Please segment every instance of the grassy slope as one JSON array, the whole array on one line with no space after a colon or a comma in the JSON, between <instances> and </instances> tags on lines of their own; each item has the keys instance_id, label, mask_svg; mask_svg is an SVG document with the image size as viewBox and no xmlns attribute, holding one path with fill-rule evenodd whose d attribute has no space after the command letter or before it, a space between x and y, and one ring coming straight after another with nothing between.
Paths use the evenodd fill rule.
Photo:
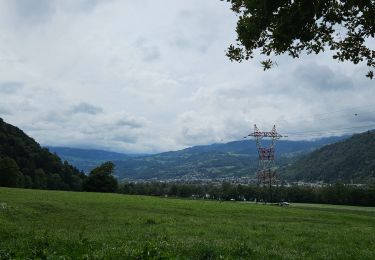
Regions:
<instances>
[{"instance_id":1,"label":"grassy slope","mask_svg":"<svg viewBox=\"0 0 375 260\"><path fill-rule=\"evenodd\" d=\"M280 207L240 203L170 199L112 194L103 194L26 190L0 188L0 259L10 256L23 258L28 257L32 258L48 256L53 259L62 256L78 259L118 259L164 255L170 257L201 259L212 257L218 259L220 255L226 258L281 258L285 259L316 258L342 259L347 258L375 259L375 211L341 207L308 207L304 205L293 207Z\"/></svg>"}]
</instances>

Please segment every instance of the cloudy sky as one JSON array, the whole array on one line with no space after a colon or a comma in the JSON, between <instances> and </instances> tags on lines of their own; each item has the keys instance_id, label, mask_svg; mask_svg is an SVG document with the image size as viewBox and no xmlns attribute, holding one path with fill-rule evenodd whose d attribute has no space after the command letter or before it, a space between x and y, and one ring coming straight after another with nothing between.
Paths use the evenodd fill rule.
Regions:
<instances>
[{"instance_id":1,"label":"cloudy sky","mask_svg":"<svg viewBox=\"0 0 375 260\"><path fill-rule=\"evenodd\" d=\"M156 0L0 0L0 116L6 121L19 127L43 145L49 145L107 149L113 151L146 153L180 149L188 146L237 140L250 132L253 124L257 123L261 129L268 130L275 122L282 133L289 133L290 138L306 138L364 130L366 125L375 127L375 82L363 77L368 72L365 67L348 64L339 64L329 58L329 54L317 56L306 56L299 60L283 57L277 57L278 66L264 73L258 59L238 64L229 62L225 55L226 46L235 41L235 31L236 17L227 4L218 0Z\"/></svg>"}]
</instances>

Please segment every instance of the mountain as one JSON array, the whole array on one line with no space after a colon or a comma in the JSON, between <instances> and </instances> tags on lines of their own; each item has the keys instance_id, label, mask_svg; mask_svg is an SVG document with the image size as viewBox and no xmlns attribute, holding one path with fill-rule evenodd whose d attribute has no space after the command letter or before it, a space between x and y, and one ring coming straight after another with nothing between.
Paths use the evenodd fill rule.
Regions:
<instances>
[{"instance_id":1,"label":"mountain","mask_svg":"<svg viewBox=\"0 0 375 260\"><path fill-rule=\"evenodd\" d=\"M5 122L0 117L0 186L21 187L29 188L50 189L77 190L81 190L81 185L85 175L76 168L72 166L67 162L62 162L58 156L49 152L49 150L40 146L35 140L28 136L20 129Z\"/></svg>"},{"instance_id":2,"label":"mountain","mask_svg":"<svg viewBox=\"0 0 375 260\"><path fill-rule=\"evenodd\" d=\"M63 147L55 147L50 146L46 147L52 152L55 153L63 159L68 161L76 167L81 170L87 173L104 162L109 161L120 161L128 158L130 155L102 150L90 149L83 149Z\"/></svg>"},{"instance_id":3,"label":"mountain","mask_svg":"<svg viewBox=\"0 0 375 260\"><path fill-rule=\"evenodd\" d=\"M353 181L357 183L364 183L370 181L375 181L375 130L354 135L350 138L330 145L325 146L311 153L304 156L289 166L284 168L282 172L284 177L293 180L314 181L335 182L340 181L345 182L349 182Z\"/></svg>"},{"instance_id":4,"label":"mountain","mask_svg":"<svg viewBox=\"0 0 375 260\"><path fill-rule=\"evenodd\" d=\"M101 160L105 161L112 160L121 160L128 157L128 155L120 153L108 151L92 149L81 149L77 148L59 147L47 146L47 147L50 151L58 154L63 158L78 158L90 160Z\"/></svg>"},{"instance_id":5,"label":"mountain","mask_svg":"<svg viewBox=\"0 0 375 260\"><path fill-rule=\"evenodd\" d=\"M256 142L253 140L244 140L240 141L236 141L220 144L203 145L195 146L178 151L174 151L170 152L162 153L164 155L172 155L189 154L210 152L231 153L251 155L257 155ZM324 145L336 142L344 139L348 136L341 136L337 137L331 137L321 138L316 140L310 141L302 140L304 141L297 141L281 140L276 142L276 151L280 154L300 152L304 152L315 149ZM267 146L267 142L263 142L264 145Z\"/></svg>"},{"instance_id":6,"label":"mountain","mask_svg":"<svg viewBox=\"0 0 375 260\"><path fill-rule=\"evenodd\" d=\"M258 163L258 156L254 140L242 140L221 144L217 144L196 146L177 151L168 152L152 155L140 156L134 157L123 155L123 158L117 159L109 159L105 152L102 153L103 157L88 158L84 155L87 151L80 154L81 150L77 150L73 157L59 149L49 148L64 158L80 169L87 171L97 166L102 162L106 160L112 160L116 165L116 169L115 174L121 179L180 179L238 177L247 176L254 176ZM280 165L286 165L292 162L301 155L318 148L326 144L332 143L347 137L330 137L312 141L292 141L282 140L277 143L277 163Z\"/></svg>"},{"instance_id":7,"label":"mountain","mask_svg":"<svg viewBox=\"0 0 375 260\"><path fill-rule=\"evenodd\" d=\"M120 179L188 179L186 180L199 179L225 178L232 177L254 177L258 166L258 154L254 140L245 140L243 141L236 141L223 144L216 144L190 147L179 151L169 152L148 156L135 158L119 161L115 161L117 168L117 174ZM322 146L346 138L344 137L332 137L311 141L292 141L282 140L277 143L276 163L279 165L287 165L293 162L300 156Z\"/></svg>"}]
</instances>

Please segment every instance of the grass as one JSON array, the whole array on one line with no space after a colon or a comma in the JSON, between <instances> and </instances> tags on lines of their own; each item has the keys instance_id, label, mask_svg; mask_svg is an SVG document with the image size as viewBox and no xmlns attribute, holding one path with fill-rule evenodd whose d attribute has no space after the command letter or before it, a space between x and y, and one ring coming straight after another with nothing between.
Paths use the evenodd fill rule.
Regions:
<instances>
[{"instance_id":1,"label":"grass","mask_svg":"<svg viewBox=\"0 0 375 260\"><path fill-rule=\"evenodd\" d=\"M162 259L302 259L375 259L375 210L368 208L337 206L328 206L303 204L284 207L243 203L172 199L114 194L84 193L28 190L0 188L0 259Z\"/></svg>"},{"instance_id":2,"label":"grass","mask_svg":"<svg viewBox=\"0 0 375 260\"><path fill-rule=\"evenodd\" d=\"M295 207L312 208L323 209L327 209L347 211L364 211L373 212L375 215L375 207L354 206L340 205L320 204L316 204L300 203L293 203L294 208Z\"/></svg>"}]
</instances>

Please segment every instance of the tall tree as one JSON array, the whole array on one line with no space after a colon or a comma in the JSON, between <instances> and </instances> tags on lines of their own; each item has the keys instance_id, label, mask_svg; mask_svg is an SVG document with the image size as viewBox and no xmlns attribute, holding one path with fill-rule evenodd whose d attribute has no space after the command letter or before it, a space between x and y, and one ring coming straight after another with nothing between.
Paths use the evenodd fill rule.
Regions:
<instances>
[{"instance_id":1,"label":"tall tree","mask_svg":"<svg viewBox=\"0 0 375 260\"><path fill-rule=\"evenodd\" d=\"M113 163L109 161L104 163L91 171L88 177L84 182L83 184L83 188L85 191L96 192L114 192L117 190L118 184L117 179L112 175L114 171L114 167L115 167Z\"/></svg>"},{"instance_id":2,"label":"tall tree","mask_svg":"<svg viewBox=\"0 0 375 260\"><path fill-rule=\"evenodd\" d=\"M24 179L22 173L21 173L17 164L12 158L6 157L1 159L0 160L0 186L7 187L23 187L23 183Z\"/></svg>"},{"instance_id":3,"label":"tall tree","mask_svg":"<svg viewBox=\"0 0 375 260\"><path fill-rule=\"evenodd\" d=\"M341 62L349 61L355 64L362 62L368 66L369 70L366 76L372 79L375 65L375 51L369 48L369 39L374 38L375 32L375 0L277 0L220 0L231 2L231 9L238 14L238 19L236 31L238 36L236 46L232 45L228 48L227 55L231 60L240 62L253 57L256 50L267 57L286 53L294 58L298 58L302 52L317 54L324 51L328 48L333 52L333 58ZM268 58L262 62L264 69L270 69L275 62Z\"/></svg>"},{"instance_id":4,"label":"tall tree","mask_svg":"<svg viewBox=\"0 0 375 260\"><path fill-rule=\"evenodd\" d=\"M34 178L33 180L34 188L39 189L46 189L47 187L47 176L44 171L43 169L36 169L34 173Z\"/></svg>"}]
</instances>

